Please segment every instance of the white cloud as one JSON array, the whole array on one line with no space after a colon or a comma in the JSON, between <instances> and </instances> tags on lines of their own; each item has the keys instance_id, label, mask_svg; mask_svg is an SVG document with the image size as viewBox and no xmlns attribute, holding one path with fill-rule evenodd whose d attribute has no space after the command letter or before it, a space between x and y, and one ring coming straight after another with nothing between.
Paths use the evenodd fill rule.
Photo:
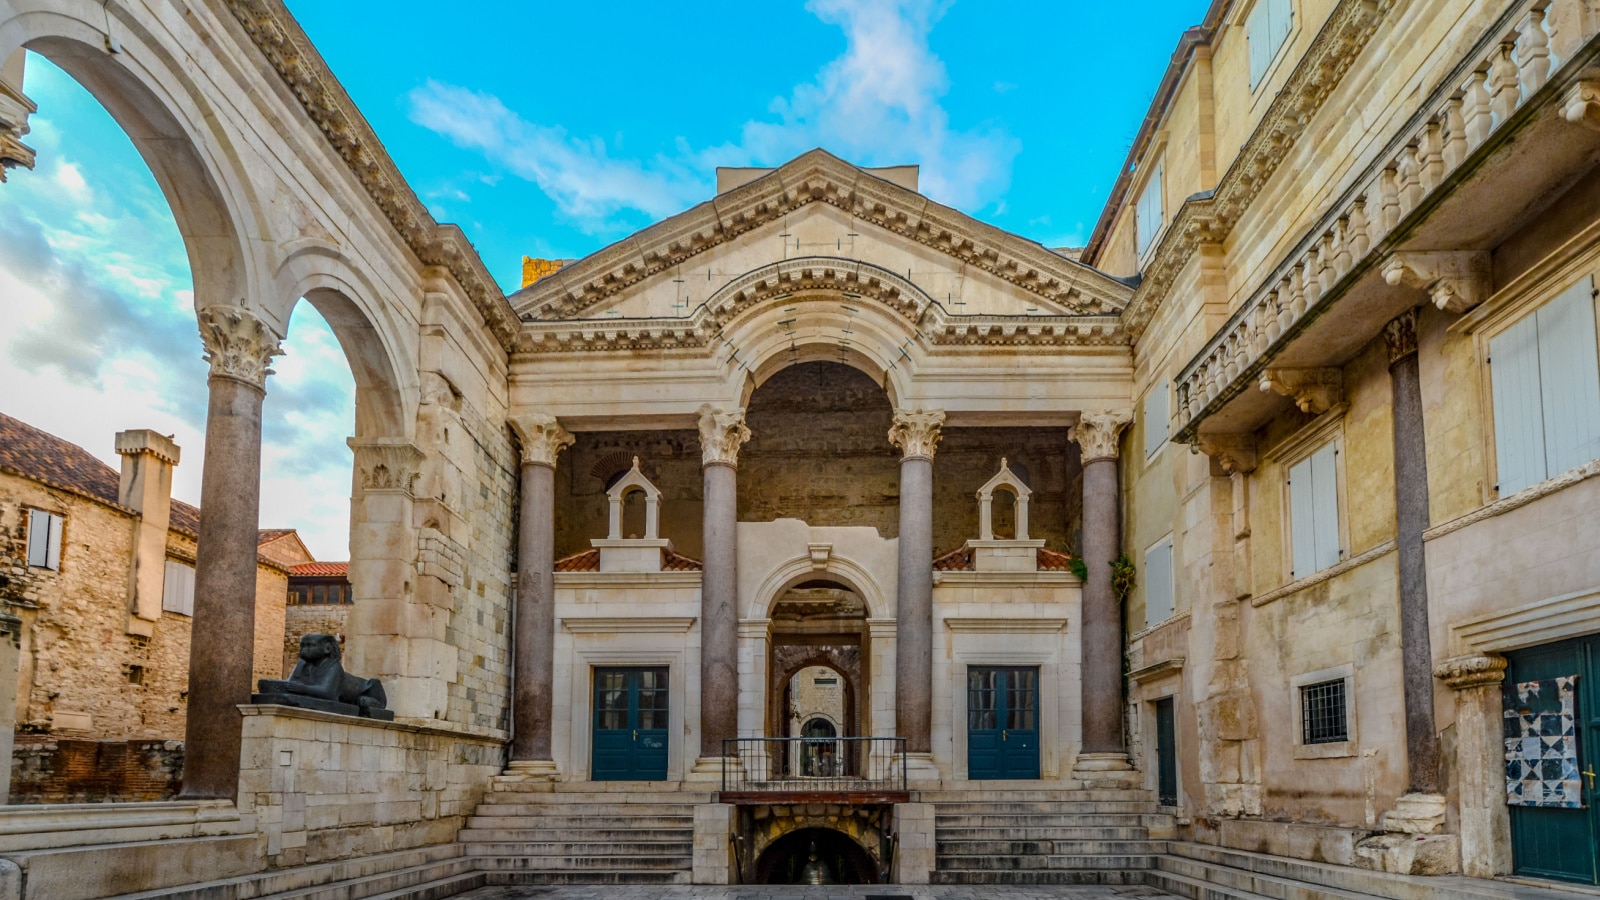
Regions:
<instances>
[{"instance_id":1,"label":"white cloud","mask_svg":"<svg viewBox=\"0 0 1600 900\"><path fill-rule=\"evenodd\" d=\"M983 126L955 129L941 100L948 89L947 70L928 44L944 5L930 0L810 0L808 11L845 32L847 50L785 96L773 99L766 116L744 122L735 141L696 150L680 139L671 151L646 160L615 158L601 138L574 136L559 127L528 122L490 94L430 80L410 93L410 119L463 147L481 152L491 162L539 186L576 225L590 232L614 230L626 223L618 220L627 211L661 219L709 197L715 165L777 165L818 145L860 166L919 164L921 190L944 203L971 210L997 199L1009 185L1010 169L1021 144L1002 130Z\"/></svg>"}]
</instances>

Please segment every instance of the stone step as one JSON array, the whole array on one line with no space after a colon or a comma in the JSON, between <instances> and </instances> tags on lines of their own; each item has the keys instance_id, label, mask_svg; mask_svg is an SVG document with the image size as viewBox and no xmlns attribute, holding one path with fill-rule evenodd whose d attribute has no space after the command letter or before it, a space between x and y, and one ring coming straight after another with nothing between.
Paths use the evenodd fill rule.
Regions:
<instances>
[{"instance_id":1,"label":"stone step","mask_svg":"<svg viewBox=\"0 0 1600 900\"><path fill-rule=\"evenodd\" d=\"M692 867L692 855L685 854L677 856L658 856L644 857L609 855L557 857L529 857L483 856L474 858L483 871L505 872L528 871L567 871L588 873L593 872L609 872L690 871Z\"/></svg>"},{"instance_id":2,"label":"stone step","mask_svg":"<svg viewBox=\"0 0 1600 900\"><path fill-rule=\"evenodd\" d=\"M986 840L948 840L939 835L936 840L936 853L940 858L966 856L1023 856L1048 855L1115 856L1156 854L1165 853L1165 842L1144 840Z\"/></svg>"},{"instance_id":3,"label":"stone step","mask_svg":"<svg viewBox=\"0 0 1600 900\"><path fill-rule=\"evenodd\" d=\"M1252 897L1264 897L1270 900L1378 900L1373 894L1330 887L1320 883L1258 874L1242 869L1212 864L1177 856L1168 855L1157 860L1153 876L1157 878L1156 887L1162 874L1175 875L1193 882L1204 884L1214 890L1225 890Z\"/></svg>"},{"instance_id":4,"label":"stone step","mask_svg":"<svg viewBox=\"0 0 1600 900\"><path fill-rule=\"evenodd\" d=\"M315 896L307 893L334 886L342 893L331 895L341 898L363 898L394 890L404 890L435 880L445 880L475 871L475 862L466 858L460 845L447 844L333 862L307 865L137 893L118 895L116 900L155 900L160 897L175 900L243 900L247 898ZM359 885L363 893L351 893L350 885Z\"/></svg>"},{"instance_id":5,"label":"stone step","mask_svg":"<svg viewBox=\"0 0 1600 900\"><path fill-rule=\"evenodd\" d=\"M542 803L553 805L565 805L579 803L640 804L670 804L693 805L714 802L715 794L709 791L694 792L676 791L567 791L531 790L516 784L498 784L492 786L486 800L509 796L518 797L517 802Z\"/></svg>"},{"instance_id":6,"label":"stone step","mask_svg":"<svg viewBox=\"0 0 1600 900\"><path fill-rule=\"evenodd\" d=\"M1096 827L1068 826L1029 827L1025 826L995 826L979 827L937 827L935 840L1045 841L1100 840L1148 840L1149 836L1146 828L1129 826L1125 827L1103 826Z\"/></svg>"},{"instance_id":7,"label":"stone step","mask_svg":"<svg viewBox=\"0 0 1600 900\"><path fill-rule=\"evenodd\" d=\"M657 815L642 816L538 815L502 811L499 807L487 810L481 807L477 813L468 817L465 825L469 828L570 828L583 829L606 828L619 830L678 829L693 829L693 817Z\"/></svg>"},{"instance_id":8,"label":"stone step","mask_svg":"<svg viewBox=\"0 0 1600 900\"><path fill-rule=\"evenodd\" d=\"M1142 816L1126 814L1094 814L1082 815L1034 813L1030 814L975 814L945 815L935 814L936 829L953 828L1009 827L1120 827L1124 828L1149 827L1146 821Z\"/></svg>"},{"instance_id":9,"label":"stone step","mask_svg":"<svg viewBox=\"0 0 1600 900\"><path fill-rule=\"evenodd\" d=\"M413 900L434 900L452 896L461 891L485 885L486 881L473 862L463 858L449 867L451 871L442 872L436 867L421 867L268 895L261 900L362 900L366 898L391 897Z\"/></svg>"},{"instance_id":10,"label":"stone step","mask_svg":"<svg viewBox=\"0 0 1600 900\"><path fill-rule=\"evenodd\" d=\"M1113 869L1040 870L997 870L953 869L930 872L930 883L938 885L1139 885L1144 884L1144 873L1140 871L1125 871Z\"/></svg>"},{"instance_id":11,"label":"stone step","mask_svg":"<svg viewBox=\"0 0 1600 900\"><path fill-rule=\"evenodd\" d=\"M612 871L572 871L549 869L531 869L516 871L489 871L484 873L488 885L497 886L538 885L646 885L691 884L691 874L687 867L681 871L634 871L621 869Z\"/></svg>"},{"instance_id":12,"label":"stone step","mask_svg":"<svg viewBox=\"0 0 1600 900\"><path fill-rule=\"evenodd\" d=\"M690 805L662 804L580 804L558 805L529 804L496 798L479 804L476 813L484 815L519 815L561 818L590 817L630 818L648 816L667 816L693 818L695 807Z\"/></svg>"},{"instance_id":13,"label":"stone step","mask_svg":"<svg viewBox=\"0 0 1600 900\"><path fill-rule=\"evenodd\" d=\"M1145 873L1145 883L1172 895L1189 900L1274 900L1266 896L1190 878L1171 872L1153 870Z\"/></svg>"},{"instance_id":14,"label":"stone step","mask_svg":"<svg viewBox=\"0 0 1600 900\"><path fill-rule=\"evenodd\" d=\"M483 872L474 872L381 894L373 895L365 900L440 900L456 896L462 893L484 887L489 883Z\"/></svg>"},{"instance_id":15,"label":"stone step","mask_svg":"<svg viewBox=\"0 0 1600 900\"><path fill-rule=\"evenodd\" d=\"M937 854L937 866L938 870L963 870L974 871L1051 869L1064 870L1111 869L1135 871L1153 868L1155 854L1107 855L1066 855L1047 854L1019 856L996 856Z\"/></svg>"},{"instance_id":16,"label":"stone step","mask_svg":"<svg viewBox=\"0 0 1600 900\"><path fill-rule=\"evenodd\" d=\"M557 856L561 857L618 855L642 858L666 856L687 856L693 853L693 835L687 835L682 840L666 841L579 842L575 841L518 841L501 839L466 844L466 850L468 857L497 856Z\"/></svg>"},{"instance_id":17,"label":"stone step","mask_svg":"<svg viewBox=\"0 0 1600 900\"><path fill-rule=\"evenodd\" d=\"M1141 790L1097 789L992 789L975 788L962 790L926 790L915 792L917 802L942 804L964 802L1005 802L1042 800L1076 802L1123 801L1155 804L1156 798L1153 792Z\"/></svg>"},{"instance_id":18,"label":"stone step","mask_svg":"<svg viewBox=\"0 0 1600 900\"><path fill-rule=\"evenodd\" d=\"M526 827L482 828L468 827L459 832L458 840L464 844L491 842L552 842L607 843L675 841L692 841L693 830L689 828L655 829L626 829L619 827L597 828L566 828Z\"/></svg>"},{"instance_id":19,"label":"stone step","mask_svg":"<svg viewBox=\"0 0 1600 900\"><path fill-rule=\"evenodd\" d=\"M1159 812L1155 804L1142 801L1114 800L1080 801L1016 800L1018 801L990 802L965 801L934 804L936 814L1024 814L1031 813L1086 814L1123 813L1134 814L1153 814Z\"/></svg>"}]
</instances>

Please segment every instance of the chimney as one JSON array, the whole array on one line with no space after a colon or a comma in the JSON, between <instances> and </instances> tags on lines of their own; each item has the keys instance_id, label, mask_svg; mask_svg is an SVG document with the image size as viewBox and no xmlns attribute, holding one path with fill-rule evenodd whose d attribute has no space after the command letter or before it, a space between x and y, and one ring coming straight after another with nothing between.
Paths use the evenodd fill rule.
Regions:
<instances>
[{"instance_id":1,"label":"chimney","mask_svg":"<svg viewBox=\"0 0 1600 900\"><path fill-rule=\"evenodd\" d=\"M119 503L137 514L134 524L128 593L128 633L148 637L153 634L153 626L162 614L167 541L170 521L172 473L180 458L180 448L169 438L147 429L118 432L115 437L116 450L122 458Z\"/></svg>"}]
</instances>

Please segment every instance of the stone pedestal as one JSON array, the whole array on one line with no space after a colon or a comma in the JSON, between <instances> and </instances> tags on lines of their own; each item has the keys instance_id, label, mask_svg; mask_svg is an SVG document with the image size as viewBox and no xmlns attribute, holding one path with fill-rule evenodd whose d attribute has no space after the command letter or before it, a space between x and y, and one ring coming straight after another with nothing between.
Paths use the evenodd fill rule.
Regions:
<instances>
[{"instance_id":1,"label":"stone pedestal","mask_svg":"<svg viewBox=\"0 0 1600 900\"><path fill-rule=\"evenodd\" d=\"M1509 809L1506 804L1501 686L1507 665L1505 658L1496 654L1478 654L1450 658L1437 665L1433 673L1453 689L1456 703L1456 759L1451 771L1455 772L1463 874L1487 879L1512 871Z\"/></svg>"},{"instance_id":2,"label":"stone pedestal","mask_svg":"<svg viewBox=\"0 0 1600 900\"><path fill-rule=\"evenodd\" d=\"M731 804L702 804L695 807L692 861L692 884L723 885L732 883L732 874L735 864L732 853L732 828L735 809Z\"/></svg>"},{"instance_id":3,"label":"stone pedestal","mask_svg":"<svg viewBox=\"0 0 1600 900\"><path fill-rule=\"evenodd\" d=\"M1131 789L1139 786L1139 774L1132 766L1125 751L1111 752L1083 752L1078 755L1071 772L1072 778L1081 782L1087 789Z\"/></svg>"},{"instance_id":4,"label":"stone pedestal","mask_svg":"<svg viewBox=\"0 0 1600 900\"><path fill-rule=\"evenodd\" d=\"M936 864L935 821L935 805L927 803L905 803L894 806L894 819L898 840L893 876L896 884L928 884L930 875Z\"/></svg>"}]
</instances>

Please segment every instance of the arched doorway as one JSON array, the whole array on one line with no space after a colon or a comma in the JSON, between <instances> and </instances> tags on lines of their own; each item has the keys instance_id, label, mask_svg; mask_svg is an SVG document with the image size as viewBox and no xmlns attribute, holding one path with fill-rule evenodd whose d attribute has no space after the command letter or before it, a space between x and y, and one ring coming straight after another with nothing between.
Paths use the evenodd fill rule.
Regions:
<instances>
[{"instance_id":1,"label":"arched doorway","mask_svg":"<svg viewBox=\"0 0 1600 900\"><path fill-rule=\"evenodd\" d=\"M882 881L878 865L871 855L849 836L839 831L828 828L813 827L793 831L776 840L761 854L756 863L756 882L762 884L876 884Z\"/></svg>"}]
</instances>

